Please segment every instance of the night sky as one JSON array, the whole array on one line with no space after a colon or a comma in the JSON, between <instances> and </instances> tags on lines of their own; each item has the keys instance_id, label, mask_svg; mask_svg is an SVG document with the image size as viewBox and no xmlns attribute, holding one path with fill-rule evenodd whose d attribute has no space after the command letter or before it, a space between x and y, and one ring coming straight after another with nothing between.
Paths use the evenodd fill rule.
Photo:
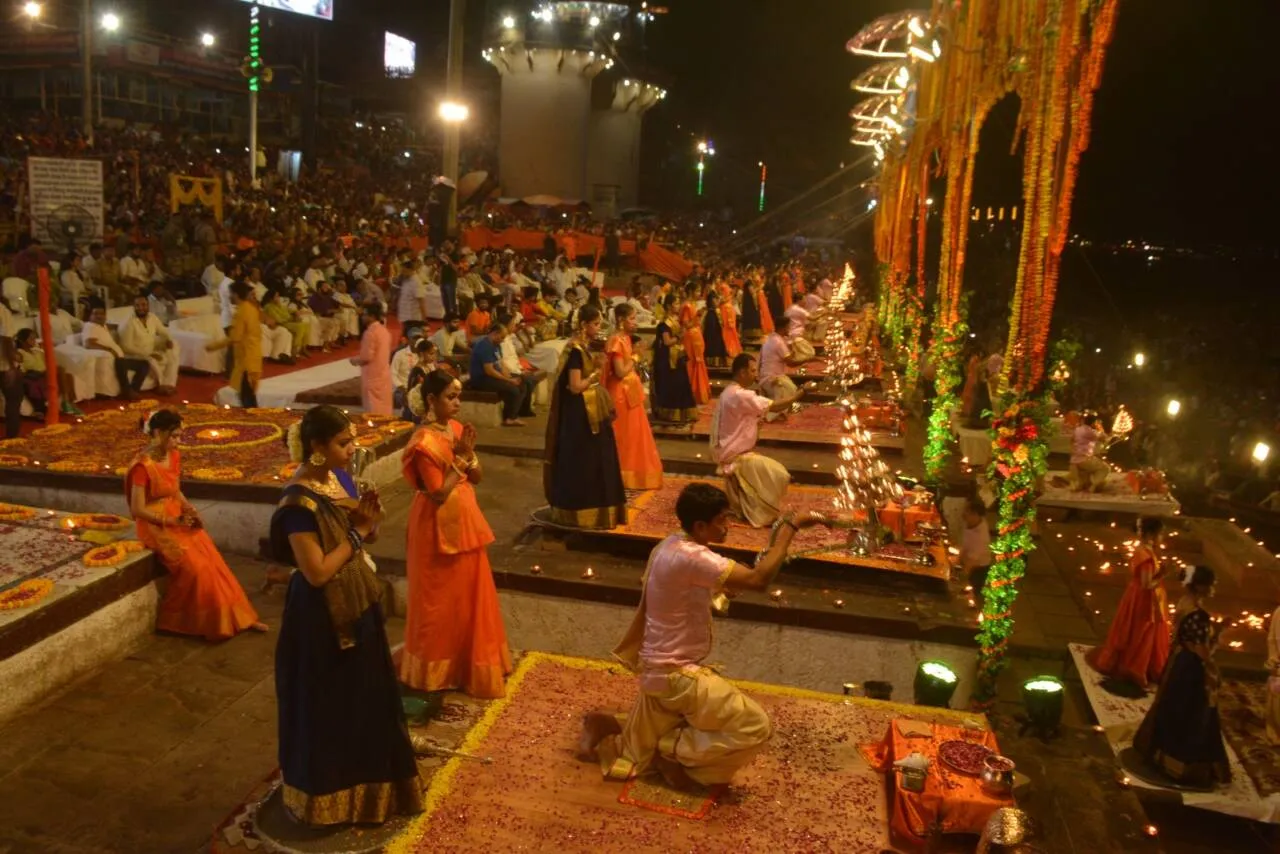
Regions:
<instances>
[{"instance_id":1,"label":"night sky","mask_svg":"<svg viewBox=\"0 0 1280 854\"><path fill-rule=\"evenodd\" d=\"M1280 221L1275 208L1280 189L1269 116L1280 81L1275 34L1280 32L1280 5L1271 1L1124 0L1095 109L1092 142L1083 159L1072 230L1097 239L1139 238L1185 244L1222 243L1245 247L1271 247ZM693 139L706 135L719 151L707 174L709 199L744 204L758 182L757 161L768 162L770 203L779 204L863 153L849 144L848 111L859 98L847 85L870 61L846 54L843 43L865 23L886 12L928 4L888 0L661 0L671 11L650 25L648 61L671 74L671 95L646 118L646 164L691 180ZM384 27L419 42L420 85L430 92L443 77L448 0L408 4L400 0L336 0L336 23L322 25L322 70L326 79L361 77L351 69L380 62L379 30ZM1012 129L1013 110L1007 107L984 138L984 151L996 152L980 159L975 193L996 202L1017 194L1016 164L1002 163L1000 134ZM496 89L496 74L479 59L481 25L510 7L501 0L469 0L467 62L468 85ZM132 0L154 13L180 14L165 0ZM241 3L221 0L217 17L236 20ZM688 191L668 198L671 203L692 201Z\"/></svg>"}]
</instances>

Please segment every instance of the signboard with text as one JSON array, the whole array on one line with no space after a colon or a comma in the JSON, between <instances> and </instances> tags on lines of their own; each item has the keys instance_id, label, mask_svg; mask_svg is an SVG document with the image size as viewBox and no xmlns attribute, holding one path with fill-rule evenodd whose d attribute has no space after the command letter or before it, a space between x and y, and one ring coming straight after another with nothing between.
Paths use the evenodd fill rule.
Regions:
<instances>
[{"instance_id":1,"label":"signboard with text","mask_svg":"<svg viewBox=\"0 0 1280 854\"><path fill-rule=\"evenodd\" d=\"M99 160L59 158L29 157L27 161L29 199L32 235L47 246L64 247L69 243L67 234L59 229L59 221L75 220L77 226L76 245L102 240L103 232L104 201L102 164ZM81 221L81 210L88 215L87 221Z\"/></svg>"},{"instance_id":2,"label":"signboard with text","mask_svg":"<svg viewBox=\"0 0 1280 854\"><path fill-rule=\"evenodd\" d=\"M333 21L333 12L334 0L242 0L242 2L257 3L261 8L292 12L329 21Z\"/></svg>"}]
</instances>

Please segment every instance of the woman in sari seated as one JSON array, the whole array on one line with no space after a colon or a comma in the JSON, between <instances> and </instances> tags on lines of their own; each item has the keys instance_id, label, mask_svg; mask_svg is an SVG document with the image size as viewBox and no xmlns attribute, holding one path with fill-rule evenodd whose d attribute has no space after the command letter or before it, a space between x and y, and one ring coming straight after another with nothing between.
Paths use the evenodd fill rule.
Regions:
<instances>
[{"instance_id":1,"label":"woman in sari seated","mask_svg":"<svg viewBox=\"0 0 1280 854\"><path fill-rule=\"evenodd\" d=\"M674 423L694 422L698 417L697 406L686 365L687 359L681 339L681 329L677 318L676 297L674 293L666 295L663 302L664 316L656 328L654 345L651 387L651 401L652 413L655 420Z\"/></svg>"},{"instance_id":2,"label":"woman in sari seated","mask_svg":"<svg viewBox=\"0 0 1280 854\"><path fill-rule=\"evenodd\" d=\"M495 538L478 506L473 485L480 482L482 471L475 450L476 428L455 421L460 408L461 383L444 371L433 371L411 392L409 402L423 423L402 454L402 476L415 491L407 530L408 612L398 676L403 684L422 691L459 690L477 698L496 698L504 696L504 678L513 668L486 548Z\"/></svg>"},{"instance_id":3,"label":"woman in sari seated","mask_svg":"<svg viewBox=\"0 0 1280 854\"><path fill-rule=\"evenodd\" d=\"M663 470L661 460L644 405L644 388L636 369L637 361L632 348L632 338L637 326L636 311L633 305L624 302L614 306L617 332L607 342L604 372L604 384L611 397L616 416L614 428L624 488L636 490L658 489L662 486Z\"/></svg>"},{"instance_id":4,"label":"woman in sari seated","mask_svg":"<svg viewBox=\"0 0 1280 854\"><path fill-rule=\"evenodd\" d=\"M283 778L283 801L290 814L301 823L317 826L351 823L381 823L393 815L417 813L423 809L423 791L401 705L399 688L386 636L380 586L363 544L375 536L382 511L376 492L360 495L346 470L354 451L354 429L341 409L322 405L309 411L288 433L290 456L301 465L285 490L271 521L271 546L276 559L298 567L289 582L275 663L279 738L279 761Z\"/></svg>"},{"instance_id":5,"label":"woman in sari seated","mask_svg":"<svg viewBox=\"0 0 1280 854\"><path fill-rule=\"evenodd\" d=\"M547 457L544 467L544 488L554 523L583 528L610 529L626 522L625 494L613 426L614 413L608 391L599 383L606 356L597 339L601 321L597 310L588 306L581 310L579 328L562 353L552 396L545 443Z\"/></svg>"},{"instance_id":6,"label":"woman in sari seated","mask_svg":"<svg viewBox=\"0 0 1280 854\"><path fill-rule=\"evenodd\" d=\"M149 439L148 445L130 464L126 478L126 495L140 541L159 556L172 578L160 604L156 623L158 630L203 637L208 640L225 640L246 629L267 630L208 534L197 511L183 495L180 486L181 467L176 438L183 420L175 411L161 409L144 418L143 429Z\"/></svg>"},{"instance_id":7,"label":"woman in sari seated","mask_svg":"<svg viewBox=\"0 0 1280 854\"><path fill-rule=\"evenodd\" d=\"M1208 567L1198 566L1187 570L1184 581L1187 593L1177 607L1178 618L1173 637L1175 648L1155 697L1134 738L1133 748L1150 764L1183 786L1207 789L1230 782L1231 776L1221 730L1217 698L1220 676L1217 665L1211 659L1218 640L1218 629L1204 605L1214 588L1214 572Z\"/></svg>"},{"instance_id":8,"label":"woman in sari seated","mask_svg":"<svg viewBox=\"0 0 1280 854\"><path fill-rule=\"evenodd\" d=\"M1089 664L1100 673L1113 678L1131 680L1144 690L1150 690L1152 685L1159 681L1169 655L1169 632L1166 599L1162 585L1165 572L1158 558L1163 525L1159 517L1142 518L1139 523L1139 543L1129 561L1131 576L1103 645L1095 648L1088 655Z\"/></svg>"}]
</instances>

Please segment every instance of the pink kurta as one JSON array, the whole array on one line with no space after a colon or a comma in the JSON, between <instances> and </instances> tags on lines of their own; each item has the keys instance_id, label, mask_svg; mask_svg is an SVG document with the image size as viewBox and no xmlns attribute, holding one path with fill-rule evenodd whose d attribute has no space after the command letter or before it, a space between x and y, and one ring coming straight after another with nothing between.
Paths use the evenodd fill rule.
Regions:
<instances>
[{"instance_id":1,"label":"pink kurta","mask_svg":"<svg viewBox=\"0 0 1280 854\"><path fill-rule=\"evenodd\" d=\"M360 358L363 363L361 367L362 393L363 406L366 412L374 414L393 415L393 388L390 364L390 333L382 322L374 321L367 327L361 340Z\"/></svg>"}]
</instances>

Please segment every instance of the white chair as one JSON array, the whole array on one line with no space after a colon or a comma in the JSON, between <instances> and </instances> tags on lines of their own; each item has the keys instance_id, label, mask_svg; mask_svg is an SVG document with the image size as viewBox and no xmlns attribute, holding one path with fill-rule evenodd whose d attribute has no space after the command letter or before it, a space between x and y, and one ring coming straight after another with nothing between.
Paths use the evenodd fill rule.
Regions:
<instances>
[{"instance_id":1,"label":"white chair","mask_svg":"<svg viewBox=\"0 0 1280 854\"><path fill-rule=\"evenodd\" d=\"M116 397L122 392L115 372L114 355L108 351L84 348L81 332L70 334L63 343L55 347L57 364L75 379L76 401L92 399L96 396ZM143 385L144 389L155 387L154 377L149 376Z\"/></svg>"},{"instance_id":2,"label":"white chair","mask_svg":"<svg viewBox=\"0 0 1280 854\"><path fill-rule=\"evenodd\" d=\"M169 334L178 348L180 368L210 373L222 373L226 366L226 350L206 351L207 345L225 338L219 314L199 314L174 320L168 327Z\"/></svg>"},{"instance_id":3,"label":"white chair","mask_svg":"<svg viewBox=\"0 0 1280 854\"><path fill-rule=\"evenodd\" d=\"M18 277L6 277L0 285L0 290L8 304L11 311L16 317L32 313L31 296L32 285L25 279Z\"/></svg>"}]
</instances>

